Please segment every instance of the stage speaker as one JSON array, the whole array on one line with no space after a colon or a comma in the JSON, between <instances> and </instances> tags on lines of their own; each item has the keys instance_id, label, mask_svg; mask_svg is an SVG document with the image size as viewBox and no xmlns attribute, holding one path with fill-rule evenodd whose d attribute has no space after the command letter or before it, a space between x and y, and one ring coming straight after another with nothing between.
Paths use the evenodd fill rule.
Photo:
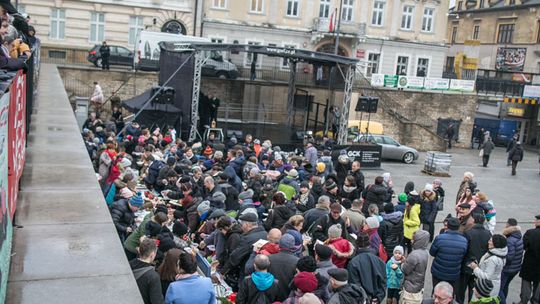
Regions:
<instances>
[{"instance_id":1,"label":"stage speaker","mask_svg":"<svg viewBox=\"0 0 540 304\"><path fill-rule=\"evenodd\" d=\"M226 131L227 137L230 139L233 135L238 139L238 143L239 142L243 140L243 131L239 130L228 130Z\"/></svg>"},{"instance_id":2,"label":"stage speaker","mask_svg":"<svg viewBox=\"0 0 540 304\"><path fill-rule=\"evenodd\" d=\"M364 96L359 98L356 106L355 109L356 113L357 112L376 113L377 111L379 98L377 97Z\"/></svg>"},{"instance_id":3,"label":"stage speaker","mask_svg":"<svg viewBox=\"0 0 540 304\"><path fill-rule=\"evenodd\" d=\"M306 132L304 131L296 131L295 133L294 131L293 139L296 140L302 141L306 135Z\"/></svg>"},{"instance_id":4,"label":"stage speaker","mask_svg":"<svg viewBox=\"0 0 540 304\"><path fill-rule=\"evenodd\" d=\"M153 103L164 104L173 104L174 102L175 93L175 89L171 87L163 87L163 88L160 92L152 101ZM156 86L152 88L152 96L157 92L158 92L160 88L159 86Z\"/></svg>"}]
</instances>

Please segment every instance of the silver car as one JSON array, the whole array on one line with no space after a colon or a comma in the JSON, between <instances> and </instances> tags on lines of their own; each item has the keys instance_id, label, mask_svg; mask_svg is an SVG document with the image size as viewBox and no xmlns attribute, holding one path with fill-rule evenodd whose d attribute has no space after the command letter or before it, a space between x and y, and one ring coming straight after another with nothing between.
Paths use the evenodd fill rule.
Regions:
<instances>
[{"instance_id":1,"label":"silver car","mask_svg":"<svg viewBox=\"0 0 540 304\"><path fill-rule=\"evenodd\" d=\"M419 155L417 150L415 149L401 144L391 137L386 135L369 135L367 136L363 134L358 136L355 142L370 142L378 144L382 147L382 152L381 159L387 159L400 160L405 163L409 164L418 159Z\"/></svg>"}]
</instances>

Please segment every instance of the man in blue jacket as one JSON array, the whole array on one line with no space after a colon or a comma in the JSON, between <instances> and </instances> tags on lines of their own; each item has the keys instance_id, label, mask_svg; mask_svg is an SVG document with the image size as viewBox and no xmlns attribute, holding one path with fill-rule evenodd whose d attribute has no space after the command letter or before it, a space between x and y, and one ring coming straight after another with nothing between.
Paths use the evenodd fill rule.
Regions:
<instances>
[{"instance_id":1,"label":"man in blue jacket","mask_svg":"<svg viewBox=\"0 0 540 304\"><path fill-rule=\"evenodd\" d=\"M433 280L433 286L442 281L446 281L453 285L459 280L461 267L467 253L468 242L465 236L458 231L460 224L458 218L449 218L447 222L448 231L437 236L432 243L430 250L430 255L434 257L433 263L431 269Z\"/></svg>"}]
</instances>

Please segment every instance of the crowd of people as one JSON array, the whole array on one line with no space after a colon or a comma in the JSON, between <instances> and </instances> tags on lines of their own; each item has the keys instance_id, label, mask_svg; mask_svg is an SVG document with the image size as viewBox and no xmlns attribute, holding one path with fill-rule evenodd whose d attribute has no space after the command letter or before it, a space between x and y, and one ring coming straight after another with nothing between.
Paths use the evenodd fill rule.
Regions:
<instances>
[{"instance_id":1,"label":"crowd of people","mask_svg":"<svg viewBox=\"0 0 540 304\"><path fill-rule=\"evenodd\" d=\"M0 51L0 68L5 72L22 70L26 71L28 68L26 61L32 56L32 47L39 44L39 40L35 35L35 30L33 26L29 25L30 17L26 14L19 13L15 7L8 1L0 1L0 42L1 46ZM3 74L2 81L6 80ZM9 77L13 77L13 75L6 75Z\"/></svg>"},{"instance_id":2,"label":"crowd of people","mask_svg":"<svg viewBox=\"0 0 540 304\"><path fill-rule=\"evenodd\" d=\"M385 173L371 181L365 180L360 164L342 153L334 160L331 156L331 144L307 143L302 155L284 152L268 140L255 139L250 135L221 144L213 135L207 142L187 143L176 137L172 130L149 129L132 122L121 129L114 117L106 122L91 113L83 131L84 142L92 159L115 226L145 303L213 303L217 301L241 303L409 303L433 302L438 304L461 303L505 303L510 282L519 274L522 280L521 304L538 303L540 271L537 261L540 257L540 216L536 217L536 227L523 234L517 220L509 218L502 234L495 233L496 207L486 193L478 191L473 173L465 172L455 200L446 196L440 179L419 187L409 181L402 192L395 188L390 173ZM456 208L445 218L443 230L435 231L435 221L444 201ZM197 259L206 259L214 271L211 279L198 274ZM227 298L214 287L219 282L225 282L234 292ZM424 292L427 271L432 272L433 295ZM434 262L428 267L430 255Z\"/></svg>"}]
</instances>

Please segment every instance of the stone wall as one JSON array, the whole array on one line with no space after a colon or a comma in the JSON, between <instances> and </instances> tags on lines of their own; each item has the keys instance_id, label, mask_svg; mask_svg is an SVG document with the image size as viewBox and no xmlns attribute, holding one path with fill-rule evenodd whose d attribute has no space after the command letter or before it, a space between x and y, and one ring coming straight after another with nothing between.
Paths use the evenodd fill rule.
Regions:
<instances>
[{"instance_id":1,"label":"stone wall","mask_svg":"<svg viewBox=\"0 0 540 304\"><path fill-rule=\"evenodd\" d=\"M383 123L385 133L393 137L401 143L423 151L429 150L446 151L446 142L436 134L438 119L453 119L461 122L457 147L468 147L473 126L477 97L473 95L401 91L395 90L358 90L353 92L349 119L360 119L360 113L354 112L360 92L369 95L379 96L381 99L377 113L371 114L371 120ZM286 124L288 115L286 107L288 87L286 83L255 82L210 78L203 78L200 89L207 94L218 96L222 101L218 118L223 119L236 120L240 122L269 122L277 124ZM93 90L93 81L99 80L107 99L113 92L118 90L117 95L124 100L139 94L157 83L157 73L122 71L106 71L82 67L59 67L66 89L71 96L90 96ZM327 98L340 107L343 99L343 91L336 91L330 94L327 89L321 88L297 86L308 91L310 95L314 95L314 101L325 105ZM294 125L302 127L305 117L305 113L298 111L293 115ZM317 131L323 127L324 115L322 106L317 120L321 122ZM367 121L367 113L361 118ZM311 114L311 120L316 115Z\"/></svg>"}]
</instances>

